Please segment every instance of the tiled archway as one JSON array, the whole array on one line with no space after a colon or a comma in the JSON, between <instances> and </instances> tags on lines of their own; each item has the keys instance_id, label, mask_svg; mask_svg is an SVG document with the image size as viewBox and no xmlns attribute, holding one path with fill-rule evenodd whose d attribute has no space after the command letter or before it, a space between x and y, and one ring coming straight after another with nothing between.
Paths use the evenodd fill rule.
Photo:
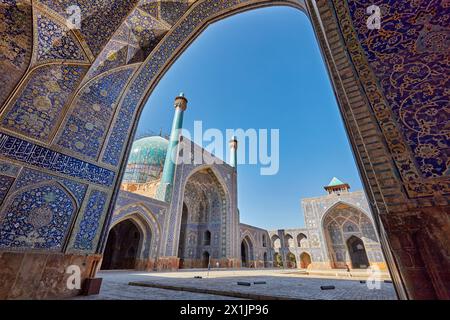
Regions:
<instances>
[{"instance_id":1,"label":"tiled archway","mask_svg":"<svg viewBox=\"0 0 450 320\"><path fill-rule=\"evenodd\" d=\"M24 171L31 169L39 172L39 179L58 181L65 179L77 190L80 200L73 227L67 230L68 243L60 252L80 257L89 257L83 277L95 269L99 254L104 246L118 186L142 106L158 80L175 59L208 24L236 13L268 5L289 5L303 10L311 19L338 99L344 121L374 214L377 226L399 295L404 298L449 298L449 238L450 226L448 218L449 204L448 131L445 127L448 101L447 82L448 66L444 65L446 44L441 43L449 31L441 17L449 12L440 2L426 0L411 2L379 0L385 23L381 32L367 30L365 11L372 1L308 0L244 0L114 1L106 7L99 1L80 1L82 14L86 15L80 31L71 31L67 22L66 1L34 0L31 11L31 0L16 0L1 8L2 35L6 40L6 50L9 54L2 58L0 103L1 200L7 202L16 185L25 179ZM21 262L26 256L11 245L3 245L1 259L9 263L13 255ZM15 282L21 269L13 267L7 278L11 286L25 285ZM20 17L23 24L15 28L11 16ZM420 250L423 243L427 243L427 250ZM43 250L44 256L55 252ZM31 179L30 184L39 182Z\"/></svg>"}]
</instances>

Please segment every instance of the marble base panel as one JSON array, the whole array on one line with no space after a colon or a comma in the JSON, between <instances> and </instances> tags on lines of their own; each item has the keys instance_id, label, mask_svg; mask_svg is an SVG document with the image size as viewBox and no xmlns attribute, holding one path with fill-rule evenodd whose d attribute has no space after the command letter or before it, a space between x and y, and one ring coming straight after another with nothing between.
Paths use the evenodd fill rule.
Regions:
<instances>
[{"instance_id":1,"label":"marble base panel","mask_svg":"<svg viewBox=\"0 0 450 320\"><path fill-rule=\"evenodd\" d=\"M344 263L343 265L336 267L332 267L331 263L329 262L312 262L308 267L307 269L314 270L342 270L346 270L346 267ZM386 271L388 270L387 265L385 262L370 262L370 266L377 266L380 270L381 271ZM351 266L351 263L348 263L349 266ZM365 269L360 269L363 270Z\"/></svg>"},{"instance_id":2,"label":"marble base panel","mask_svg":"<svg viewBox=\"0 0 450 320\"><path fill-rule=\"evenodd\" d=\"M156 266L157 271L174 271L178 270L179 263L179 259L180 258L171 256L172 257L160 257L157 259Z\"/></svg>"},{"instance_id":3,"label":"marble base panel","mask_svg":"<svg viewBox=\"0 0 450 320\"><path fill-rule=\"evenodd\" d=\"M101 259L101 255L92 254L90 255L85 255L53 253L16 252L4 251L0 251L0 299L49 299L73 297L79 294L81 290L68 288L67 281L71 274L66 272L68 266L75 265L80 267L80 271L81 287L86 278L95 277L95 271Z\"/></svg>"},{"instance_id":4,"label":"marble base panel","mask_svg":"<svg viewBox=\"0 0 450 320\"><path fill-rule=\"evenodd\" d=\"M226 258L228 259L211 259L210 264L211 262L211 268L239 268L240 266L240 261L235 259L230 259ZM207 267L202 259L182 259L180 261L179 268L182 269L205 268Z\"/></svg>"}]
</instances>

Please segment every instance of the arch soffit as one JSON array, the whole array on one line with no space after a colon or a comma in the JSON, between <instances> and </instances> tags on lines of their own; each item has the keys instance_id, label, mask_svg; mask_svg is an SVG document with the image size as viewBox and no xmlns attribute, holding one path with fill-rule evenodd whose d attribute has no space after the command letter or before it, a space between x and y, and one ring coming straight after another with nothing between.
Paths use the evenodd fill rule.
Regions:
<instances>
[{"instance_id":1,"label":"arch soffit","mask_svg":"<svg viewBox=\"0 0 450 320\"><path fill-rule=\"evenodd\" d=\"M336 202L333 205L325 211L321 218L321 222L320 224L324 229L324 224L325 220L329 215L333 213L333 212L338 206L343 205L344 205L363 214L363 216L369 220L373 225L375 223L374 222L371 216L371 214L369 214L363 209L345 201L340 200Z\"/></svg>"},{"instance_id":2,"label":"arch soffit","mask_svg":"<svg viewBox=\"0 0 450 320\"><path fill-rule=\"evenodd\" d=\"M111 229L119 223L124 221L128 219L139 219L149 227L151 231L158 235L160 234L161 230L160 226L156 217L149 208L142 203L132 203L124 206L115 211L115 215L119 215L123 212L131 208L136 208L136 210L131 211L120 218L116 220L111 224L110 229ZM149 219L149 216L154 218L154 222ZM144 210L145 214L142 212ZM141 209L142 211L138 210ZM148 214L148 216L145 215ZM156 225L156 230L155 228Z\"/></svg>"},{"instance_id":3,"label":"arch soffit","mask_svg":"<svg viewBox=\"0 0 450 320\"><path fill-rule=\"evenodd\" d=\"M248 230L245 230L241 237L241 244L244 241L248 243L249 247L254 248L256 244L256 242L252 235L251 234ZM250 241L246 240L249 239Z\"/></svg>"}]
</instances>

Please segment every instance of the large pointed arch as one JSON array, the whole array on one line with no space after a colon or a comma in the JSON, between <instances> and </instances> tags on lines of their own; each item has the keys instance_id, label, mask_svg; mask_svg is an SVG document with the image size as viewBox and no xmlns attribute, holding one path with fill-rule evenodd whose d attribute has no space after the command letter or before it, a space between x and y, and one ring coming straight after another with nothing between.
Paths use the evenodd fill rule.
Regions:
<instances>
[{"instance_id":1,"label":"large pointed arch","mask_svg":"<svg viewBox=\"0 0 450 320\"><path fill-rule=\"evenodd\" d=\"M366 246L372 247L377 250L379 239L372 221L363 210L355 206L342 201L338 201L326 211L321 220L321 226L325 241L325 246L329 259L332 268L348 268L356 264L352 262L352 251L347 242L350 238L355 237L362 240Z\"/></svg>"},{"instance_id":2,"label":"large pointed arch","mask_svg":"<svg viewBox=\"0 0 450 320\"><path fill-rule=\"evenodd\" d=\"M218 171L215 170L213 166L202 165L191 170L183 179L176 191L177 196L175 201L177 205L176 214L179 221L179 227L176 238L178 238L177 253L183 268L202 267L202 251L208 250L210 258L219 263L228 257L227 254L230 246L226 243L229 241L230 234L228 229L230 225L228 216L231 209L231 197L225 182ZM210 241L207 243L203 241L208 231L210 235ZM174 208L174 202L171 207Z\"/></svg>"},{"instance_id":3,"label":"large pointed arch","mask_svg":"<svg viewBox=\"0 0 450 320\"><path fill-rule=\"evenodd\" d=\"M146 245L142 249L141 253L143 258L157 258L159 254L159 247L161 236L161 227L155 214L143 203L138 202L136 203L131 203L119 208L115 211L114 216L109 229L111 230L117 224L127 219L133 219L141 228L145 239L149 239L150 241L145 240ZM152 235L149 237L145 236L148 234Z\"/></svg>"}]
</instances>

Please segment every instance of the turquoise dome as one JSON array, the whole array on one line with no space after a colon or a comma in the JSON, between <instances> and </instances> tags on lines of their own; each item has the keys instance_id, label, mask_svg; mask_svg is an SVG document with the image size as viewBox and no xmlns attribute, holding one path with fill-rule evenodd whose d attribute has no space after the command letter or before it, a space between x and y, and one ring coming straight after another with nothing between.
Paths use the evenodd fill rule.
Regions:
<instances>
[{"instance_id":1,"label":"turquoise dome","mask_svg":"<svg viewBox=\"0 0 450 320\"><path fill-rule=\"evenodd\" d=\"M159 178L162 172L168 147L168 140L159 136L152 136L137 140L133 143L124 176L123 182L130 183L144 183L152 181Z\"/></svg>"}]
</instances>

